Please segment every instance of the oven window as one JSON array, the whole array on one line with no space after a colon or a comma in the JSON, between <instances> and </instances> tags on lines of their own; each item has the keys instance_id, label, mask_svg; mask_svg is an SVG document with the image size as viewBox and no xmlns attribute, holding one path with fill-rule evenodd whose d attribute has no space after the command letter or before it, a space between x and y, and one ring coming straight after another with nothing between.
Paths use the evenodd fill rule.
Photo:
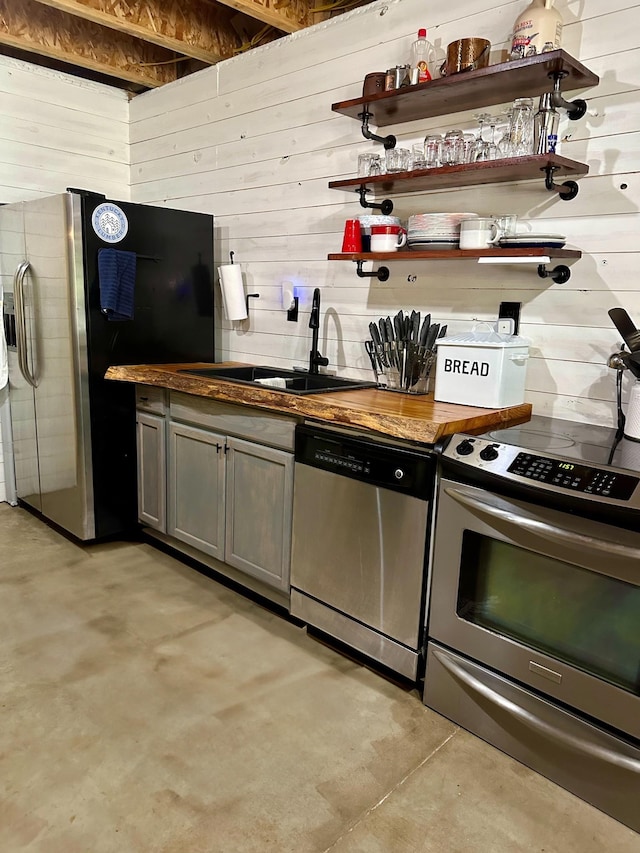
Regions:
<instances>
[{"instance_id":1,"label":"oven window","mask_svg":"<svg viewBox=\"0 0 640 853\"><path fill-rule=\"evenodd\" d=\"M460 618L519 641L636 694L640 694L640 587L548 557L466 530L463 539L462 562L457 611Z\"/></svg>"}]
</instances>

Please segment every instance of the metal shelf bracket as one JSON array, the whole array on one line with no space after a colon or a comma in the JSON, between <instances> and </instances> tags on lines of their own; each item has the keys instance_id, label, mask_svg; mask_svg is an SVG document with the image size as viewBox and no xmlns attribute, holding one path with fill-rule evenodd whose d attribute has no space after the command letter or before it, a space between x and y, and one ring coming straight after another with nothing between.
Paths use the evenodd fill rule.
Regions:
<instances>
[{"instance_id":1,"label":"metal shelf bracket","mask_svg":"<svg viewBox=\"0 0 640 853\"><path fill-rule=\"evenodd\" d=\"M361 278L376 278L380 281L383 282L388 280L390 275L388 267L382 266L376 270L371 272L364 272L362 268L363 264L363 260L356 260L357 272L357 276Z\"/></svg>"},{"instance_id":2,"label":"metal shelf bracket","mask_svg":"<svg viewBox=\"0 0 640 853\"><path fill-rule=\"evenodd\" d=\"M558 71L548 75L554 79L554 88L551 98L554 107L559 107L567 111L567 117L573 121L578 120L586 114L587 108L587 102L582 99L577 99L572 102L565 100L561 92L561 80L568 75L568 71Z\"/></svg>"},{"instance_id":3,"label":"metal shelf bracket","mask_svg":"<svg viewBox=\"0 0 640 853\"><path fill-rule=\"evenodd\" d=\"M551 278L555 283L562 284L566 283L571 278L571 272L568 266L561 264L550 270L548 270L545 264L539 264L537 269L539 277L544 278Z\"/></svg>"},{"instance_id":4,"label":"metal shelf bracket","mask_svg":"<svg viewBox=\"0 0 640 853\"><path fill-rule=\"evenodd\" d=\"M379 203L370 202L366 198L366 194L369 190L365 184L361 184L356 190L359 196L360 205L365 208L377 209L380 210L383 215L389 215L393 210L393 203L390 199L386 199Z\"/></svg>"},{"instance_id":5,"label":"metal shelf bracket","mask_svg":"<svg viewBox=\"0 0 640 853\"><path fill-rule=\"evenodd\" d=\"M358 117L362 119L362 134L366 139L378 142L384 145L385 150L389 150L395 148L397 141L395 135L390 135L383 137L372 133L369 129L369 119L373 117L373 114L369 113L365 107L364 112L358 113Z\"/></svg>"},{"instance_id":6,"label":"metal shelf bracket","mask_svg":"<svg viewBox=\"0 0 640 853\"><path fill-rule=\"evenodd\" d=\"M555 183L553 176L558 167L548 164L544 170L546 175L545 180L545 186L548 191L553 191L558 193L560 198L568 201L573 199L578 195L579 187L575 181L570 180L560 184Z\"/></svg>"}]
</instances>

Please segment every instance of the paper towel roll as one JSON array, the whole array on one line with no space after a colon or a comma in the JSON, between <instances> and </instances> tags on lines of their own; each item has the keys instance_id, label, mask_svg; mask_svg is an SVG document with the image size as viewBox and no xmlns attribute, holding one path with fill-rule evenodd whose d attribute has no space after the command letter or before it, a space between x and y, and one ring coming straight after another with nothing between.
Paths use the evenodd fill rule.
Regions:
<instances>
[{"instance_id":1,"label":"paper towel roll","mask_svg":"<svg viewBox=\"0 0 640 853\"><path fill-rule=\"evenodd\" d=\"M626 420L624 430L624 437L640 442L640 381L636 381L631 388L630 396L626 414Z\"/></svg>"},{"instance_id":2,"label":"paper towel roll","mask_svg":"<svg viewBox=\"0 0 640 853\"><path fill-rule=\"evenodd\" d=\"M3 310L3 292L1 284L0 286L0 389L4 388L8 382L8 360L7 347L4 333Z\"/></svg>"},{"instance_id":3,"label":"paper towel roll","mask_svg":"<svg viewBox=\"0 0 640 853\"><path fill-rule=\"evenodd\" d=\"M241 269L239 265L230 264L218 267L219 278L225 313L228 319L232 321L246 319L248 315L243 285Z\"/></svg>"}]
</instances>

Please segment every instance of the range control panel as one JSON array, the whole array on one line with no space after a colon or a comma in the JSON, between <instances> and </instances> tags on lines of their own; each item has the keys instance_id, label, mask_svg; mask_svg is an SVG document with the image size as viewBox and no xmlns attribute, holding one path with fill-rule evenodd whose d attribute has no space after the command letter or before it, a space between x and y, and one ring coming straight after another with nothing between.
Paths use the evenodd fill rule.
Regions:
<instances>
[{"instance_id":1,"label":"range control panel","mask_svg":"<svg viewBox=\"0 0 640 853\"><path fill-rule=\"evenodd\" d=\"M537 481L588 494L600 495L626 501L630 498L639 482L639 478L610 470L600 469L571 462L520 452L507 470L512 473Z\"/></svg>"},{"instance_id":2,"label":"range control panel","mask_svg":"<svg viewBox=\"0 0 640 853\"><path fill-rule=\"evenodd\" d=\"M551 455L542 455L509 445L478 438L455 434L443 453L443 457L477 470L486 472L504 479L562 493L572 492L589 499L640 507L640 477L614 468L594 466L574 462L569 459Z\"/></svg>"}]
</instances>

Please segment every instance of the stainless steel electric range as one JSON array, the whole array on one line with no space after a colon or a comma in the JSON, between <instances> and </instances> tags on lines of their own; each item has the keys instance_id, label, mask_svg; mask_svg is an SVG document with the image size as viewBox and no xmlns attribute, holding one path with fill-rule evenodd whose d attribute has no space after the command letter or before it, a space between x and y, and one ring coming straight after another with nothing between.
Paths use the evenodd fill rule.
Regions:
<instances>
[{"instance_id":1,"label":"stainless steel electric range","mask_svg":"<svg viewBox=\"0 0 640 853\"><path fill-rule=\"evenodd\" d=\"M640 444L623 439L609 463L615 430L536 416L525 425L478 436L454 435L442 452L431 576L424 703L639 832L640 826Z\"/></svg>"}]
</instances>

